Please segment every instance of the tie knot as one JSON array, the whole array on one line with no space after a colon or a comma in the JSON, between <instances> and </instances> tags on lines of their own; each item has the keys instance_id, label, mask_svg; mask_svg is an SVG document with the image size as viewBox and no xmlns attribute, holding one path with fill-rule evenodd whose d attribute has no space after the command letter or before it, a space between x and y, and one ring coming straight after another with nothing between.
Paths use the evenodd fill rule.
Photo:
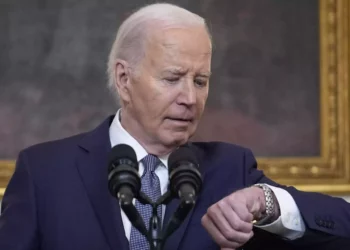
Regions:
<instances>
[{"instance_id":1,"label":"tie knot","mask_svg":"<svg viewBox=\"0 0 350 250\"><path fill-rule=\"evenodd\" d=\"M159 165L160 161L157 156L150 154L149 154L141 160L144 166L145 170L145 172L154 172L158 165Z\"/></svg>"}]
</instances>

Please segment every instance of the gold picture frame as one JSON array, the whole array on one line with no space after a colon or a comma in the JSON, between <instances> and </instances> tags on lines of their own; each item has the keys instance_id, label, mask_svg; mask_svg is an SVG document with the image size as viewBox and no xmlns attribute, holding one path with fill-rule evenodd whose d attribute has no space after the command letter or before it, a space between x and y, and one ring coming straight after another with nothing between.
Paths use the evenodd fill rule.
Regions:
<instances>
[{"instance_id":1,"label":"gold picture frame","mask_svg":"<svg viewBox=\"0 0 350 250\"><path fill-rule=\"evenodd\" d=\"M350 42L349 37L350 12L348 0L319 0L320 62L320 101L321 155L318 157L278 157L258 158L259 168L264 170L265 174L277 182L283 184L296 186L300 190L321 192L331 194L350 194L350 161L349 106L349 55ZM0 163L0 200L3 195L9 180L14 170L15 161L11 160L2 160Z\"/></svg>"},{"instance_id":2,"label":"gold picture frame","mask_svg":"<svg viewBox=\"0 0 350 250\"><path fill-rule=\"evenodd\" d=\"M299 190L320 192L339 195L350 193L350 163L349 158L350 154L349 141L350 143L349 128L349 46L350 48L349 39L349 1L345 0L320 0L319 2L320 59L320 104L321 152L320 157L264 158L258 158L259 166L265 173L265 174L279 183L296 186Z\"/></svg>"}]
</instances>

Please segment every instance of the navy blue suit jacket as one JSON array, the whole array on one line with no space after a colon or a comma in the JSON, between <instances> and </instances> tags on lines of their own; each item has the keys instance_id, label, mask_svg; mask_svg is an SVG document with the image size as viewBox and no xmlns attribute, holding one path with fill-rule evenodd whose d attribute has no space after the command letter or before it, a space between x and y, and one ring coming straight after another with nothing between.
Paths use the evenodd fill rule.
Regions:
<instances>
[{"instance_id":1,"label":"navy blue suit jacket","mask_svg":"<svg viewBox=\"0 0 350 250\"><path fill-rule=\"evenodd\" d=\"M128 250L128 242L125 235L118 203L110 194L107 187L107 156L111 148L109 137L109 129L113 116L112 116L91 132L65 139L33 146L21 152L18 159L15 172L10 181L3 199L2 212L0 219L0 250ZM220 249L201 225L201 218L205 213L209 206L235 191L256 183L268 183L272 185L279 186L264 176L262 172L256 169L256 161L249 150L231 144L219 143L191 143L190 145L198 157L204 182L202 191L195 207L182 225L168 240L165 246L165 250L173 250ZM305 236L298 241L289 241L256 229L255 236L243 249L290 249L298 246L308 249L335 249L349 244L350 228L350 205L341 199L333 198L321 194L300 192L291 187L283 187L293 196L303 216L307 229ZM178 200L174 200L166 207L165 222L178 206Z\"/></svg>"}]
</instances>

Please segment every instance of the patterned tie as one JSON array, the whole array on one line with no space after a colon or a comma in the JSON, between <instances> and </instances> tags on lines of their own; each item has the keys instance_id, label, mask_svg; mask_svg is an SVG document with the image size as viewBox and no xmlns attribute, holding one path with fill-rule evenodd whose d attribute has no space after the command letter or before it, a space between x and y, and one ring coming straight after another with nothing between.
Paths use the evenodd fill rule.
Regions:
<instances>
[{"instance_id":1,"label":"patterned tie","mask_svg":"<svg viewBox=\"0 0 350 250\"><path fill-rule=\"evenodd\" d=\"M160 182L158 177L155 172L156 167L160 164L159 160L156 156L148 154L145 158L141 159L144 166L144 171L141 177L141 181L142 185L140 190L145 193L152 201L156 201L161 195ZM146 238L136 229L133 226L131 230L130 241L130 250L149 250L150 248L149 244ZM136 199L136 208L141 215L148 230L149 227L149 221L152 215L152 205L143 205ZM157 213L160 219L161 217L162 210L161 206L158 206Z\"/></svg>"}]
</instances>

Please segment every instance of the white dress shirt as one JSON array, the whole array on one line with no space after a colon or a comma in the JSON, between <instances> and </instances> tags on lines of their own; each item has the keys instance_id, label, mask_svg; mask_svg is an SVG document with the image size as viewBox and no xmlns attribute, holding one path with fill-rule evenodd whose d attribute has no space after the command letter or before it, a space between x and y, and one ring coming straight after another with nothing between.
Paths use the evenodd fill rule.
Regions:
<instances>
[{"instance_id":1,"label":"white dress shirt","mask_svg":"<svg viewBox=\"0 0 350 250\"><path fill-rule=\"evenodd\" d=\"M305 231L305 226L298 208L292 196L286 191L280 188L269 186L274 193L279 203L281 215L278 220L270 224L262 226L259 226L259 228L292 240L301 237ZM141 177L144 170L144 167L141 160L148 155L147 151L141 146L139 142L128 133L122 126L120 122L120 111L119 109L109 129L109 133L111 145L113 147L119 144L126 144L132 147L135 151L139 165L139 173ZM160 158L161 164L156 168L155 172L160 181L161 194L163 195L167 190L169 181L168 174L168 155ZM126 237L129 241L132 226L129 220L123 211L121 209L121 215ZM165 209L165 204L162 207L162 214L164 219Z\"/></svg>"}]
</instances>

